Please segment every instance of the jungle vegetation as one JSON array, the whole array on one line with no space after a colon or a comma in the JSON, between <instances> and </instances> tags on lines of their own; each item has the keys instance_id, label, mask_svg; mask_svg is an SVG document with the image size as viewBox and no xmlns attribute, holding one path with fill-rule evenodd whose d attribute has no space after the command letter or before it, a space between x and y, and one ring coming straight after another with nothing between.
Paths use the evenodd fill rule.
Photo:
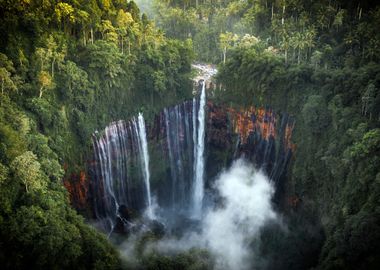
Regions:
<instances>
[{"instance_id":1,"label":"jungle vegetation","mask_svg":"<svg viewBox=\"0 0 380 270\"><path fill-rule=\"evenodd\" d=\"M371 0L256 0L169 0L139 1L148 13L141 13L136 2L124 0L0 0L0 204L0 265L5 269L119 269L123 267L119 254L106 237L91 227L71 206L62 179L84 168L91 143L91 134L117 119L125 119L142 110L148 119L164 107L192 97L191 64L194 60L218 64L219 71L212 101L230 106L270 106L280 112L287 112L296 118L294 141L297 147L285 188L285 198L293 198L300 203L289 205L285 199L281 207L289 225L289 234L281 234L275 229L262 232L262 241L267 243L260 252L271 262L264 267L272 269L378 269L380 248L380 54L380 6ZM211 267L206 253L192 251L188 254L170 258L152 255L141 259L147 269L206 269Z\"/></svg>"}]
</instances>

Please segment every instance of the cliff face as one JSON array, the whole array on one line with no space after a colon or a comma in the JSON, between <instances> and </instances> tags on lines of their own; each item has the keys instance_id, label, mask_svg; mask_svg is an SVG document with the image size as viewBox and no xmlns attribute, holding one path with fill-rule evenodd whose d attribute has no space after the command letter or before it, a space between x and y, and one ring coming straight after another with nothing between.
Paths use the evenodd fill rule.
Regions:
<instances>
[{"instance_id":1,"label":"cliff face","mask_svg":"<svg viewBox=\"0 0 380 270\"><path fill-rule=\"evenodd\" d=\"M89 201L89 189L90 181L85 171L81 171L77 174L73 172L68 178L64 179L63 183L66 189L68 190L71 203L79 212L84 213L91 211L91 204Z\"/></svg>"},{"instance_id":2,"label":"cliff face","mask_svg":"<svg viewBox=\"0 0 380 270\"><path fill-rule=\"evenodd\" d=\"M212 191L212 183L221 170L229 166L234 159L241 157L248 159L258 168L263 169L280 188L286 180L288 164L295 150L295 146L292 142L292 133L294 126L294 122L288 115L275 113L271 108L258 108L236 109L218 105L209 101L207 104L206 129L205 174L206 191ZM193 112L197 110L199 102L193 100L182 103L176 106L167 108L161 113L157 115L151 123L147 125L147 136L151 161L150 165L151 185L154 194L156 194L158 203L167 207L175 205L187 206L193 179L194 153L193 131L194 127L193 118ZM88 164L88 175L83 171L77 175L73 175L63 183L69 192L72 205L83 213L94 211L92 216L97 217L93 207L101 202L105 188L101 180L103 176L98 173L99 162L94 154L94 158ZM124 156L122 149L118 150L112 149L109 166L116 169L121 166L120 162L127 162L118 181L127 181L130 186L125 189L134 196L133 209L144 208L143 192L138 191L144 186L139 184L140 175L136 172L140 166L135 156L136 152L132 142L123 146L131 158L127 161L128 154ZM129 124L125 121L123 128L128 136ZM118 129L117 133L120 138L121 131Z\"/></svg>"},{"instance_id":3,"label":"cliff face","mask_svg":"<svg viewBox=\"0 0 380 270\"><path fill-rule=\"evenodd\" d=\"M277 192L274 200L279 201L286 178L288 166L296 147L292 142L292 134L294 126L294 120L286 114L276 114L272 108L259 108L251 107L244 109L228 108L209 103L208 108L207 142L208 146L206 168L207 166L208 179L213 179L220 171L231 163L236 158L243 157L253 163L257 168L265 171L275 183L277 187Z\"/></svg>"},{"instance_id":4,"label":"cliff face","mask_svg":"<svg viewBox=\"0 0 380 270\"><path fill-rule=\"evenodd\" d=\"M252 136L256 136L259 140L268 142L272 140L280 139L285 151L290 151L294 152L296 147L291 141L294 125L294 121L286 115L278 115L270 108L259 108L251 107L244 109L225 108L225 107L216 105L209 101L208 106L208 125L209 143L210 143L217 147L220 146L224 148L229 145L233 136L238 136L239 140L239 145L242 150L250 150L255 145L252 145Z\"/></svg>"}]
</instances>

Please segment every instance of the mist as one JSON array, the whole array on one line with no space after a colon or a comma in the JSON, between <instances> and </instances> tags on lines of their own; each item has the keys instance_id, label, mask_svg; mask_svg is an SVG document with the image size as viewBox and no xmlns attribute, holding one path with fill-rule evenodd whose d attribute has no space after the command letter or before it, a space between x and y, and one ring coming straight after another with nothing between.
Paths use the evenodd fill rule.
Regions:
<instances>
[{"instance_id":1,"label":"mist","mask_svg":"<svg viewBox=\"0 0 380 270\"><path fill-rule=\"evenodd\" d=\"M260 230L268 221L276 219L276 214L273 209L271 203L271 199L274 193L274 189L269 180L261 171L257 171L250 165L242 160L237 160L230 169L222 173L216 183L216 187L221 196L224 200L223 207L211 210L205 215L203 226L203 236L205 240L205 245L217 258L217 268L222 269L246 269L251 267L249 260L252 252L249 247L251 241L255 241L258 236Z\"/></svg>"},{"instance_id":2,"label":"mist","mask_svg":"<svg viewBox=\"0 0 380 270\"><path fill-rule=\"evenodd\" d=\"M269 179L262 172L257 170L251 165L241 159L234 162L232 166L227 170L223 171L215 182L214 187L221 197L221 202L206 211L200 222L200 230L187 232L180 239L169 236L148 245L145 250L146 253L153 252L165 254L174 254L180 252L186 251L192 248L198 248L207 249L215 258L215 269L229 269L240 270L251 269L254 265L254 252L252 246L257 246L259 242L260 229L271 221L276 221L278 218L272 206L271 199L274 193L274 188ZM127 256L131 254L130 251L131 241L126 241L123 253Z\"/></svg>"},{"instance_id":3,"label":"mist","mask_svg":"<svg viewBox=\"0 0 380 270\"><path fill-rule=\"evenodd\" d=\"M137 4L141 12L141 13L145 13L148 17L152 19L154 14L153 4L153 0L135 0L134 2Z\"/></svg>"}]
</instances>

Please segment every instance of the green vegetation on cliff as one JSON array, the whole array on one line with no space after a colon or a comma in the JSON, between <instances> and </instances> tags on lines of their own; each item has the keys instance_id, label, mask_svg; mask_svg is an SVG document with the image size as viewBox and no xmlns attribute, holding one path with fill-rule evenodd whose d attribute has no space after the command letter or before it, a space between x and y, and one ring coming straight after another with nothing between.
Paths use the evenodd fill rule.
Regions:
<instances>
[{"instance_id":1,"label":"green vegetation on cliff","mask_svg":"<svg viewBox=\"0 0 380 270\"><path fill-rule=\"evenodd\" d=\"M215 91L217 101L237 106L268 105L280 112L287 112L294 116L296 121L293 140L297 147L286 187L284 203L289 203L289 198L293 200L286 211L290 219L290 228L297 238L288 237L283 240L288 242L282 245L279 237L275 246L287 263L280 265L274 265L269 269L304 269L312 266L318 269L377 269L380 264L378 255L380 251L380 181L380 92L379 37L376 29L380 22L380 8L362 9L364 3L357 3L352 6L329 6L345 16L339 24L331 22L324 27L316 25L317 19L304 22L304 29L315 28L314 49L310 50L306 47L295 49L289 58L282 47L268 48L268 42L260 41L249 47L236 46L230 50L230 55L225 64L221 64L218 76L222 91ZM305 5L296 7L286 6L288 14L294 14L289 18L285 16L285 22L304 12L309 19L318 14L311 6ZM325 235L313 240L313 231L320 225ZM307 253L311 246L319 241L323 246L315 248L312 254ZM298 263L303 261L310 261L306 266ZM304 258L296 252L309 254ZM303 242L302 237L312 238ZM321 49L329 47L326 52ZM305 235L305 227L309 231Z\"/></svg>"},{"instance_id":2,"label":"green vegetation on cliff","mask_svg":"<svg viewBox=\"0 0 380 270\"><path fill-rule=\"evenodd\" d=\"M171 105L191 95L192 83L189 79L192 58L191 43L167 39L139 9L133 1L99 1L93 0L65 1L16 0L12 1L0 1L0 84L1 88L0 99L0 263L4 269L42 268L47 269L114 269L120 267L118 254L105 237L86 225L70 206L67 193L62 185L62 179L83 168L87 159L92 132L103 127L113 120L125 119L139 111L143 111L147 119L164 106Z\"/></svg>"},{"instance_id":3,"label":"green vegetation on cliff","mask_svg":"<svg viewBox=\"0 0 380 270\"><path fill-rule=\"evenodd\" d=\"M215 101L237 107L260 106L270 106L279 112L286 112L295 117L296 123L293 137L297 147L286 189L284 203L292 205L287 211L291 233L282 238L269 229L263 235L263 241L267 241L270 251L266 250L270 269L303 269L313 267L320 269L377 269L380 263L377 255L379 251L380 215L379 209L380 127L380 37L378 29L380 22L380 7L375 1L359 0L352 1L330 0L311 1L291 0L272 1L204 0L195 1L155 1L155 21L170 36L185 40L191 37L196 55L199 60L220 63L218 78L221 88L215 90ZM321 228L324 235L318 235Z\"/></svg>"},{"instance_id":4,"label":"green vegetation on cliff","mask_svg":"<svg viewBox=\"0 0 380 270\"><path fill-rule=\"evenodd\" d=\"M345 55L357 56L355 61L364 63L370 60L378 60L380 55L380 35L375 22L379 17L379 11L375 1L363 0L346 1L342 0L321 0L315 1L291 0L154 0L153 11L153 16L158 26L162 28L168 36L185 40L189 38L193 40L193 48L199 60L218 63L229 57L231 49L238 47L249 47L261 40L263 45L272 48L288 62L302 63L311 62L315 65L326 64L326 60L333 66L343 64L343 61L352 61L352 58L341 57Z\"/></svg>"},{"instance_id":5,"label":"green vegetation on cliff","mask_svg":"<svg viewBox=\"0 0 380 270\"><path fill-rule=\"evenodd\" d=\"M162 31L140 11L132 0L78 0L54 1L32 0L0 0L0 224L0 265L5 269L117 269L121 267L119 255L106 238L87 225L69 204L67 191L63 188L62 179L83 168L87 158L92 133L114 120L126 119L141 110L148 119L163 107L191 97L190 65L193 58L220 64L218 79L220 86L214 90L214 101L238 107L269 105L277 111L286 112L295 117L296 123L293 137L297 147L280 209L284 211L289 231L285 234L268 226L261 235L263 260L253 258L265 269L378 269L380 246L380 33L380 7L374 1L364 0L347 1L339 0L304 1L300 0L155 0L150 14ZM208 254L199 250L172 257L151 255L141 256L141 263L150 269L165 268L209 268ZM144 0L144 7L149 7L149 1Z\"/></svg>"}]
</instances>

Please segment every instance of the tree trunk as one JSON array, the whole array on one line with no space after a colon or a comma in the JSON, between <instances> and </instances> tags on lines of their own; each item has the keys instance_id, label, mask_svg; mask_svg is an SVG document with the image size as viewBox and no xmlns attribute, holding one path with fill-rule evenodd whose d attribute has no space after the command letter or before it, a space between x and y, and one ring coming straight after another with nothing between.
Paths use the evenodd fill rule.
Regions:
<instances>
[{"instance_id":1,"label":"tree trunk","mask_svg":"<svg viewBox=\"0 0 380 270\"><path fill-rule=\"evenodd\" d=\"M51 67L51 73L53 79L54 77L54 68L55 62L56 60L54 56Z\"/></svg>"},{"instance_id":2,"label":"tree trunk","mask_svg":"<svg viewBox=\"0 0 380 270\"><path fill-rule=\"evenodd\" d=\"M297 62L299 66L300 63L300 49L298 49L298 59Z\"/></svg>"},{"instance_id":3,"label":"tree trunk","mask_svg":"<svg viewBox=\"0 0 380 270\"><path fill-rule=\"evenodd\" d=\"M40 59L41 63L41 70L45 69L44 68L44 63L42 55L41 55Z\"/></svg>"},{"instance_id":4,"label":"tree trunk","mask_svg":"<svg viewBox=\"0 0 380 270\"><path fill-rule=\"evenodd\" d=\"M41 87L39 91L39 97L41 100L43 93L43 87Z\"/></svg>"},{"instance_id":5,"label":"tree trunk","mask_svg":"<svg viewBox=\"0 0 380 270\"><path fill-rule=\"evenodd\" d=\"M289 62L288 61L288 52L286 48L285 50L285 63Z\"/></svg>"},{"instance_id":6,"label":"tree trunk","mask_svg":"<svg viewBox=\"0 0 380 270\"><path fill-rule=\"evenodd\" d=\"M85 47L86 45L86 33L84 29L83 30L83 43Z\"/></svg>"},{"instance_id":7,"label":"tree trunk","mask_svg":"<svg viewBox=\"0 0 380 270\"><path fill-rule=\"evenodd\" d=\"M365 52L365 48L363 44L362 47L362 49L361 58L364 59Z\"/></svg>"},{"instance_id":8,"label":"tree trunk","mask_svg":"<svg viewBox=\"0 0 380 270\"><path fill-rule=\"evenodd\" d=\"M226 61L226 49L227 51L226 45L223 50L223 61L224 65Z\"/></svg>"},{"instance_id":9,"label":"tree trunk","mask_svg":"<svg viewBox=\"0 0 380 270\"><path fill-rule=\"evenodd\" d=\"M121 37L121 46L122 54L124 54L124 48L123 37Z\"/></svg>"},{"instance_id":10,"label":"tree trunk","mask_svg":"<svg viewBox=\"0 0 380 270\"><path fill-rule=\"evenodd\" d=\"M90 31L91 39L91 44L95 43L94 42L93 30L92 26Z\"/></svg>"},{"instance_id":11,"label":"tree trunk","mask_svg":"<svg viewBox=\"0 0 380 270\"><path fill-rule=\"evenodd\" d=\"M153 97L154 91L152 88L151 95L151 106L153 109Z\"/></svg>"}]
</instances>

